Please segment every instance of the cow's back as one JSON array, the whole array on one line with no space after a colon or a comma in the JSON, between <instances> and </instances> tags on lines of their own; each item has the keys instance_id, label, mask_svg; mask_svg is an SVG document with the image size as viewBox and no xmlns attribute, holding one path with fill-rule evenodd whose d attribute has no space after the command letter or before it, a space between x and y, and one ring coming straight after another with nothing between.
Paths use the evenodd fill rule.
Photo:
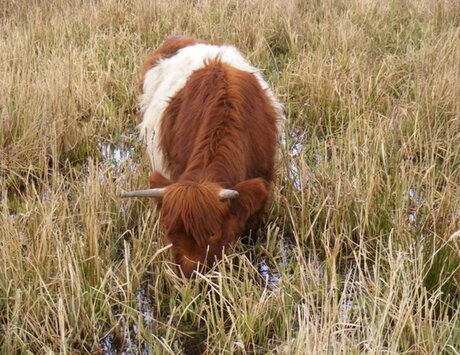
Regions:
<instances>
[{"instance_id":1,"label":"cow's back","mask_svg":"<svg viewBox=\"0 0 460 355\"><path fill-rule=\"evenodd\" d=\"M273 171L273 158L276 147L277 125L282 118L281 105L277 102L268 86L256 68L252 67L235 47L213 45L181 39L181 43L190 43L172 53L157 59L150 69L146 70L143 79L143 89L140 98L142 121L140 125L141 133L146 140L152 168L175 181L187 170L195 167L195 175L200 169L199 165L205 164L208 169L201 169L203 174L217 178L221 176L227 177L230 183L253 177L264 177L271 182Z\"/></svg>"},{"instance_id":2,"label":"cow's back","mask_svg":"<svg viewBox=\"0 0 460 355\"><path fill-rule=\"evenodd\" d=\"M207 62L205 67L194 72L189 78L187 84L171 101L162 120L160 145L165 154L167 167L174 181L181 176L185 179L215 181L222 183L230 187L241 181L255 177L263 177L268 181L272 181L277 135L277 113L266 94L253 74L235 68L218 60ZM198 178L193 176L199 174Z\"/></svg>"}]
</instances>

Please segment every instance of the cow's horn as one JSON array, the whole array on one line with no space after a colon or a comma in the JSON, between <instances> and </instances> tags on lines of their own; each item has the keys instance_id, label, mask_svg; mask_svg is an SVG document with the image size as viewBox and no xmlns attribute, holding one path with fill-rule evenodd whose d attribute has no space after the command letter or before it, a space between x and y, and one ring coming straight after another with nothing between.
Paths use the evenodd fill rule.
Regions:
<instances>
[{"instance_id":1,"label":"cow's horn","mask_svg":"<svg viewBox=\"0 0 460 355\"><path fill-rule=\"evenodd\" d=\"M219 192L219 196L220 200L230 199L234 199L238 197L239 195L238 191L227 189L223 189Z\"/></svg>"},{"instance_id":2,"label":"cow's horn","mask_svg":"<svg viewBox=\"0 0 460 355\"><path fill-rule=\"evenodd\" d=\"M122 192L121 195L122 198L139 197L154 197L158 198L163 197L165 192L165 188L156 188L152 189L138 190L126 192Z\"/></svg>"}]
</instances>

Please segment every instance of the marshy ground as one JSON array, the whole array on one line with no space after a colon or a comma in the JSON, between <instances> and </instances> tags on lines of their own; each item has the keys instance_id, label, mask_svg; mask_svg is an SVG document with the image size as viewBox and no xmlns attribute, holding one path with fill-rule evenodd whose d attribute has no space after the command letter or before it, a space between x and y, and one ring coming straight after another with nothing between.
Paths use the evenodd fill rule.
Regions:
<instances>
[{"instance_id":1,"label":"marshy ground","mask_svg":"<svg viewBox=\"0 0 460 355\"><path fill-rule=\"evenodd\" d=\"M35 1L0 2L0 353L114 353L267 353L286 354L355 353L458 354L460 350L460 1L429 0L249 1L149 1L145 0ZM187 34L208 40L233 44L261 69L286 108L285 136L273 198L255 246L238 243L214 270L191 281L176 276L155 217L146 201L119 199L120 190L146 187L149 163L137 135L135 91L139 68L147 53L171 34Z\"/></svg>"}]
</instances>

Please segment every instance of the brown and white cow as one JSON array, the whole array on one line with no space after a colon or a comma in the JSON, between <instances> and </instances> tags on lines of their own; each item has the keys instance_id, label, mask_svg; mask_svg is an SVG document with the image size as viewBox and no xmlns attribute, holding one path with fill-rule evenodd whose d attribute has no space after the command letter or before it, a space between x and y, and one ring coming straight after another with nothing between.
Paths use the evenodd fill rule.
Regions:
<instances>
[{"instance_id":1,"label":"brown and white cow","mask_svg":"<svg viewBox=\"0 0 460 355\"><path fill-rule=\"evenodd\" d=\"M122 197L155 197L161 211L160 224L171 247L174 259L186 277L190 277L194 271L209 267L236 238L259 224L267 202L274 177L274 162L277 149L278 129L283 119L282 108L258 69L251 66L238 50L232 46L211 44L188 37L169 37L169 38L148 57L141 70L140 93L140 133L145 141L153 172L150 176L150 189L124 193Z\"/></svg>"}]
</instances>

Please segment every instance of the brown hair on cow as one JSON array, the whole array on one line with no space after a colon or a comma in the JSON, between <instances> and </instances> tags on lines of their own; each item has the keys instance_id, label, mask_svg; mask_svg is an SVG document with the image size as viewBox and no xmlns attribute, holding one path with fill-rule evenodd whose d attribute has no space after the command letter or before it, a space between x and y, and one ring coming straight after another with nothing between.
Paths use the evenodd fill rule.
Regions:
<instances>
[{"instance_id":1,"label":"brown hair on cow","mask_svg":"<svg viewBox=\"0 0 460 355\"><path fill-rule=\"evenodd\" d=\"M171 98L161 120L160 146L164 154L167 168L170 173L170 180L155 171L150 177L150 188L166 187L163 199L158 202L161 209L161 224L168 240L172 245L172 255L188 278L198 266L209 267L236 238L250 228L256 228L260 221L267 202L274 175L274 162L277 145L277 125L278 113L254 74L236 68L223 62L218 58L208 61L204 67L193 72L189 77L185 86ZM147 60L142 70L142 76L160 58L174 53L184 46L200 42L189 37L168 41ZM234 189L240 194L237 199L220 201L218 194L221 189Z\"/></svg>"},{"instance_id":2,"label":"brown hair on cow","mask_svg":"<svg viewBox=\"0 0 460 355\"><path fill-rule=\"evenodd\" d=\"M185 87L172 99L164 114L161 131L161 145L166 156L166 160L173 180L198 180L219 182L225 187L230 187L247 178L262 177L268 182L273 181L273 170L277 136L276 112L254 76L214 59L204 68L196 71L191 75Z\"/></svg>"},{"instance_id":3,"label":"brown hair on cow","mask_svg":"<svg viewBox=\"0 0 460 355\"><path fill-rule=\"evenodd\" d=\"M215 234L220 233L223 216L228 212L228 201L223 202L219 200L218 193L221 188L218 184L208 183L203 183L187 182L174 184L171 188L167 189L163 199L162 220L167 228L173 226L175 222L179 222L183 227L186 234L192 237L200 248L205 248L208 243L208 238L212 236L217 237L221 237Z\"/></svg>"}]
</instances>

